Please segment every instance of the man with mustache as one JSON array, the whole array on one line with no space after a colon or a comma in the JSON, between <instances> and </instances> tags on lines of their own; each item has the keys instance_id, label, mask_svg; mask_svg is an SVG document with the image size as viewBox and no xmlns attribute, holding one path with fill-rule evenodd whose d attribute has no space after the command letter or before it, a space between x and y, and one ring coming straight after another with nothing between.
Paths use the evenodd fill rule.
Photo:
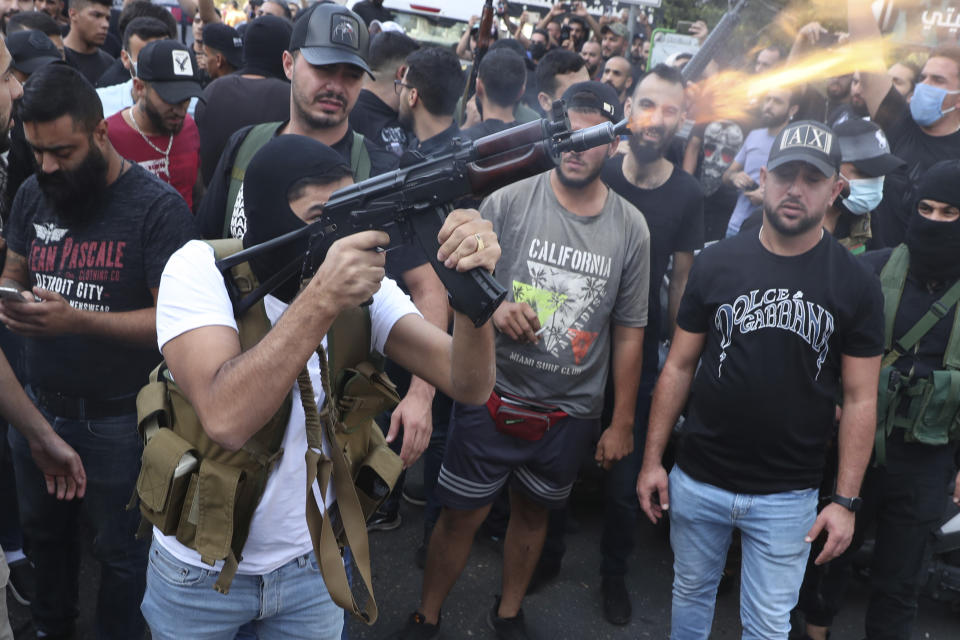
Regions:
<instances>
[{"instance_id":1,"label":"man with mustache","mask_svg":"<svg viewBox=\"0 0 960 640\"><path fill-rule=\"evenodd\" d=\"M335 4L317 4L298 14L290 39L289 50L282 53L283 68L290 81L290 114L287 122L273 122L240 129L228 140L197 213L201 234L206 238L243 237L246 227L243 193L243 174L253 154L274 136L292 134L310 137L331 147L350 165L354 181L359 181L395 168L398 158L351 129L348 118L362 88L364 74L372 75L367 63L369 40L366 26L354 12ZM389 252L387 258L387 270L408 292L422 314L435 325L445 330L447 326L447 296L444 287L421 251L409 245ZM412 464L427 446L432 428L430 408L436 390L423 380L415 377L401 404L394 410L390 441L394 440L399 425L403 425L405 435L400 455L406 464Z\"/></svg>"},{"instance_id":2,"label":"man with mustache","mask_svg":"<svg viewBox=\"0 0 960 640\"><path fill-rule=\"evenodd\" d=\"M33 621L40 637L69 638L77 616L79 522L81 518L94 530L94 556L100 561L101 585L96 622L99 638L140 639L146 629L138 608L144 589L148 544L134 538L140 521L137 512L125 510L137 478L142 445L137 434L136 395L160 358L156 351L155 304L161 271L169 256L194 234L192 215L175 191L139 166L124 159L113 149L96 91L77 70L65 65L49 64L32 74L17 111L37 165L37 172L23 183L14 200L6 233L8 248L0 284L21 289L23 301L7 299L0 302L0 322L24 338L25 382L36 405L68 444L78 451L88 476L88 492L81 506L57 504L44 494L42 478L25 445L12 447L25 540L36 568L37 592L32 604Z\"/></svg>"},{"instance_id":3,"label":"man with mustache","mask_svg":"<svg viewBox=\"0 0 960 640\"><path fill-rule=\"evenodd\" d=\"M750 132L733 161L724 173L722 180L724 184L732 185L741 191L727 227L726 237L737 234L741 225L762 201L763 193L758 183L759 174L769 155L773 141L797 112L800 95L798 91L787 89L772 89L765 95L760 116L761 127Z\"/></svg>"},{"instance_id":4,"label":"man with mustache","mask_svg":"<svg viewBox=\"0 0 960 640\"><path fill-rule=\"evenodd\" d=\"M860 73L862 95L870 116L884 131L890 143L891 151L907 163L906 169L888 176L884 184L884 197L872 221L879 246L893 247L904 240L908 224L914 213L914 190L924 172L939 161L960 158L960 47L954 42L935 47L924 63L908 102L887 73L867 70L867 63ZM862 0L848 0L848 22L852 41L856 43L878 42L882 36L869 2Z\"/></svg>"},{"instance_id":5,"label":"man with mustache","mask_svg":"<svg viewBox=\"0 0 960 640\"><path fill-rule=\"evenodd\" d=\"M627 201L609 190L600 178L603 165L616 150L616 142L581 152L565 152L557 168L498 190L482 202L481 214L492 222L504 247L495 277L512 292L493 315L496 336L496 387L485 407L455 403L436 494L444 508L430 538L420 603L403 628L388 637L394 640L438 638L441 606L466 563L475 533L501 490L508 485L512 511L504 543L502 591L487 616L487 624L501 640L528 638L521 603L543 548L549 510L564 508L583 458L599 433L603 393L612 354L615 397L612 424L599 438L595 454L596 463L607 467L633 449L632 434L647 306L649 263L649 234L643 218ZM575 83L563 94L573 130L620 120L620 105L613 88L598 82Z\"/></svg>"},{"instance_id":6,"label":"man with mustache","mask_svg":"<svg viewBox=\"0 0 960 640\"><path fill-rule=\"evenodd\" d=\"M372 75L367 64L369 41L367 30L359 16L345 8L332 4L318 4L299 14L291 35L288 50L282 54L284 72L291 82L289 120L240 129L227 141L197 214L202 235L207 238L242 237L246 229L243 202L242 177L245 167L237 165L238 156L250 156L274 135L295 134L311 137L341 153L350 164L357 181L396 167L398 158L353 131L348 119L362 89L364 74ZM341 25L336 39L332 39L333 27Z\"/></svg>"},{"instance_id":7,"label":"man with mustache","mask_svg":"<svg viewBox=\"0 0 960 640\"><path fill-rule=\"evenodd\" d=\"M635 493L635 481L641 461L651 397L658 369L661 335L670 336L694 255L703 245L703 196L698 181L665 158L664 154L685 116L685 84L678 70L660 63L647 74L627 101L624 114L630 119L632 132L626 153L616 155L605 163L602 176L607 185L642 212L650 232L650 289L648 299L648 324L644 334L641 381L634 424L635 452L614 464L607 475L601 569L604 615L611 624L623 625L631 620L631 605L624 581L627 571L627 562L634 543L634 526L638 506ZM670 279L667 327L660 328L660 285L672 255L673 263Z\"/></svg>"},{"instance_id":8,"label":"man with mustache","mask_svg":"<svg viewBox=\"0 0 960 640\"><path fill-rule=\"evenodd\" d=\"M91 84L95 84L101 75L112 65L114 58L101 49L107 37L111 4L110 0L71 0L68 12L70 20L70 30L64 38L66 61L81 72Z\"/></svg>"},{"instance_id":9,"label":"man with mustache","mask_svg":"<svg viewBox=\"0 0 960 640\"><path fill-rule=\"evenodd\" d=\"M871 453L876 417L877 382L883 345L883 305L879 282L821 227L826 209L842 191L840 148L833 131L814 121L799 121L783 129L773 143L766 167L762 172L764 222L758 233L742 233L703 250L694 263L678 313L671 349L655 389L644 458L636 489L644 512L654 523L669 511L674 573L671 638L684 640L707 639L711 628L717 589L734 528L740 531L742 546L741 618L744 638L787 638L812 540L827 534L817 565L838 556L851 543L861 481ZM842 391L843 410L839 425L839 472L832 502L817 515L818 489L822 479L826 441L834 436L835 404ZM692 389L693 395L674 467L669 476L661 463L665 447Z\"/></svg>"},{"instance_id":10,"label":"man with mustache","mask_svg":"<svg viewBox=\"0 0 960 640\"><path fill-rule=\"evenodd\" d=\"M111 115L107 120L110 139L116 150L125 158L137 163L176 189L193 210L195 194L202 184L199 178L199 134L195 121L187 112L191 98L202 94L196 62L188 47L174 40L164 39L148 43L139 53L133 85L136 104Z\"/></svg>"}]
</instances>

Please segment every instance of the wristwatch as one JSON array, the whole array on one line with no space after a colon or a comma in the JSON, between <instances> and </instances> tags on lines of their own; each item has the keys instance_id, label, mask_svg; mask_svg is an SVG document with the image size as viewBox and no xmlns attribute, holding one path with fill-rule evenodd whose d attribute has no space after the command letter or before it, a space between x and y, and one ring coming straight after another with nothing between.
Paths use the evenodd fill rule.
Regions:
<instances>
[{"instance_id":1,"label":"wristwatch","mask_svg":"<svg viewBox=\"0 0 960 640\"><path fill-rule=\"evenodd\" d=\"M856 513L860 508L862 504L862 499L859 497L855 497L851 498L842 496L838 494L834 494L831 499L832 502L840 505L852 512Z\"/></svg>"}]
</instances>

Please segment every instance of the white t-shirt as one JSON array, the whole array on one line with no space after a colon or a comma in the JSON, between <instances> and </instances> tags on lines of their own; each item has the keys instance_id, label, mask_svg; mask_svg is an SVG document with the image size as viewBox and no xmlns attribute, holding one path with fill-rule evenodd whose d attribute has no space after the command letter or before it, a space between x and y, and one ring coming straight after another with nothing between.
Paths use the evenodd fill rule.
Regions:
<instances>
[{"instance_id":1,"label":"white t-shirt","mask_svg":"<svg viewBox=\"0 0 960 640\"><path fill-rule=\"evenodd\" d=\"M284 453L268 479L263 496L254 514L238 571L242 574L263 575L310 551L312 546L305 517L306 453L307 445L303 413L298 386L294 383L291 415L282 444ZM191 241L172 255L162 274L157 303L157 330L159 346L192 329L207 326L226 326L237 329L232 306L221 275L216 267L212 246L200 241ZM370 307L372 326L371 349L381 353L394 323L405 315L418 313L412 302L391 279L385 278ZM155 528L154 539L182 562L207 568L197 552L179 543L174 536L164 536ZM323 404L318 358L314 353L307 364L319 407ZM267 315L273 325L288 305L271 296L264 298ZM329 490L325 501L328 506L334 498ZM328 443L324 439L324 449L328 450Z\"/></svg>"}]
</instances>

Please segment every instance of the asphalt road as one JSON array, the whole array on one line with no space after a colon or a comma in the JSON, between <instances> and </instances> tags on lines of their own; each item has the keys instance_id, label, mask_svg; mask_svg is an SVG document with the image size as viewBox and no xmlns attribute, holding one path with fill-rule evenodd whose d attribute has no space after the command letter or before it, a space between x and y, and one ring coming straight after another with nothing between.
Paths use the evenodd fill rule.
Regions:
<instances>
[{"instance_id":1,"label":"asphalt road","mask_svg":"<svg viewBox=\"0 0 960 640\"><path fill-rule=\"evenodd\" d=\"M525 600L525 614L533 639L548 640L667 638L669 631L670 595L672 572L670 548L663 531L640 519L637 525L637 541L627 582L633 601L634 614L631 624L616 628L603 620L598 576L601 500L596 484L588 480L579 485L572 502L573 530L567 534L567 552L559 578ZM402 526L392 532L372 532L374 586L381 617L372 628L351 620L347 629L351 640L381 639L400 626L418 603L422 576L413 559L422 534L422 508L401 503ZM499 590L501 555L491 544L476 543L467 567L452 591L443 610L442 637L450 640L495 638L485 625L485 617ZM914 640L958 640L960 636L960 614L941 603L923 598L913 636ZM861 639L868 584L854 580L846 606L833 628L834 640ZM82 564L80 640L93 640L92 623L98 573L87 548ZM740 631L738 616L738 584L719 595L712 638L738 638ZM32 640L35 636L26 609L7 596L17 640Z\"/></svg>"}]
</instances>

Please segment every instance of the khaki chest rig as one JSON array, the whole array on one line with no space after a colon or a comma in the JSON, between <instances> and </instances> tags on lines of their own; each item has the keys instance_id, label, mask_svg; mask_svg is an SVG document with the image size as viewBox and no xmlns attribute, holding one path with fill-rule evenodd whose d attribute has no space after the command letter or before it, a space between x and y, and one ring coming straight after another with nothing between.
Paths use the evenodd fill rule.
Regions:
<instances>
[{"instance_id":1,"label":"khaki chest rig","mask_svg":"<svg viewBox=\"0 0 960 640\"><path fill-rule=\"evenodd\" d=\"M380 412L394 408L399 400L395 387L383 372L383 357L371 351L371 321L367 309L356 307L341 313L327 334L327 349L317 346L325 401L319 412L306 365L297 380L304 411L307 446L306 518L315 554L330 595L337 604L371 625L378 616L373 594L366 522L392 489L403 466L398 456L387 447L381 430L372 419ZM226 595L240 562L255 510L263 494L269 476L283 454L282 444L291 412L293 393L288 394L270 420L236 452L223 449L209 438L190 403L161 362L137 397L139 431L146 442L136 492L142 517L141 534L149 532L151 525L199 553L203 562L211 566L220 560L224 563L214 589ZM261 299L236 319L242 351L250 350L272 327ZM248 263L239 263L226 274L242 296L259 285ZM209 241L219 261L242 249L240 239ZM316 481L323 497L331 485L336 492L336 502L322 515L311 486ZM343 550L350 547L359 579L352 590L343 562ZM330 444L328 455L323 452L324 435Z\"/></svg>"}]
</instances>

